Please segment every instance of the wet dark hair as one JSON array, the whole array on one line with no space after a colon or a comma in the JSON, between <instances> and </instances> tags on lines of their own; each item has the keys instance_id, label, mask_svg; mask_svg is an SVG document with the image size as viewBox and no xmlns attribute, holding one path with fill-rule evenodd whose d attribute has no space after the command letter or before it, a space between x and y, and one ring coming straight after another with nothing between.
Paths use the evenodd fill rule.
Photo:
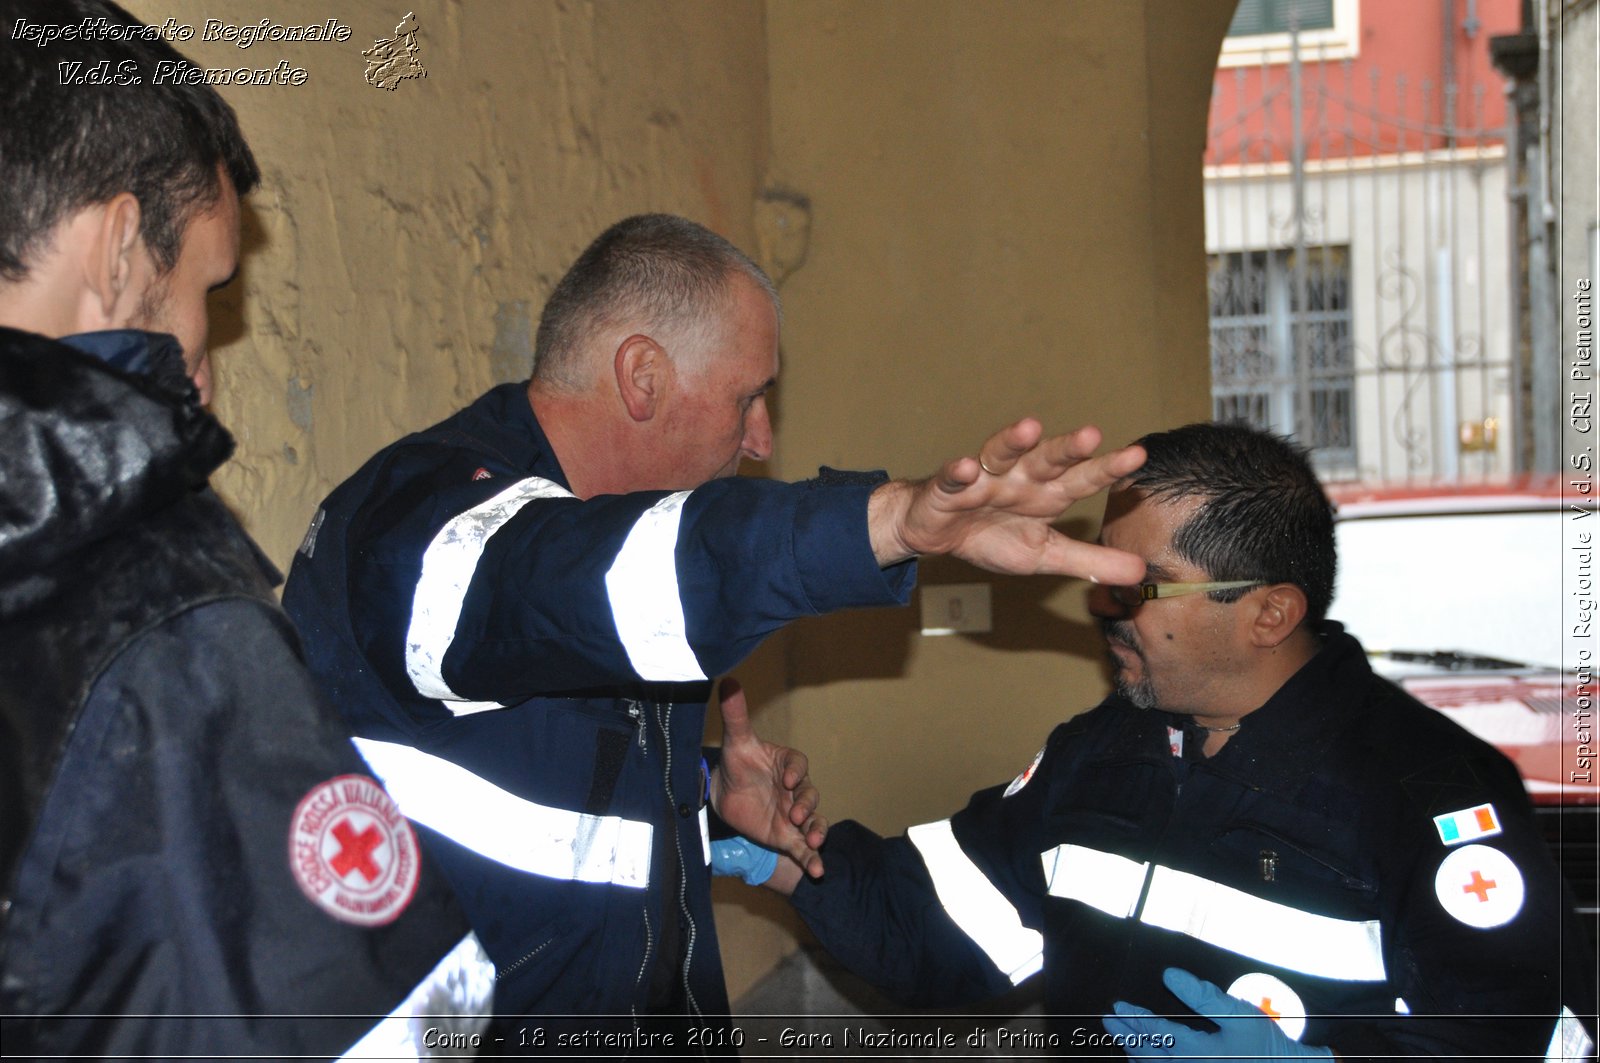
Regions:
<instances>
[{"instance_id":1,"label":"wet dark hair","mask_svg":"<svg viewBox=\"0 0 1600 1063\"><path fill-rule=\"evenodd\" d=\"M611 226L591 243L557 284L543 311L535 340L534 378L563 388L581 386L578 361L587 337L599 326L634 314L654 325L694 325L711 319L720 311L734 275L743 274L765 291L777 310L780 302L771 280L759 266L729 241L695 222L674 215L648 214L631 216Z\"/></svg>"},{"instance_id":2,"label":"wet dark hair","mask_svg":"<svg viewBox=\"0 0 1600 1063\"><path fill-rule=\"evenodd\" d=\"M1123 483L1166 502L1195 497L1204 500L1173 537L1172 547L1179 556L1203 569L1212 580L1257 580L1295 584L1306 594L1310 623L1324 619L1332 597L1337 564L1333 530L1333 510L1303 448L1285 438L1241 424L1198 423L1144 437L1138 441L1148 452L1147 462ZM1211 592L1215 601L1236 600L1246 590Z\"/></svg>"},{"instance_id":3,"label":"wet dark hair","mask_svg":"<svg viewBox=\"0 0 1600 1063\"><path fill-rule=\"evenodd\" d=\"M81 210L127 192L137 197L141 210L141 235L162 273L175 266L187 223L222 196L219 166L242 196L259 183L259 171L232 110L211 85L186 83L170 71L193 66L159 34L107 0L0 0L0 94L5 112L0 133L0 280L17 281L27 276L30 259L62 221ZM87 74L108 84L75 84L74 77ZM45 41L39 29L71 31ZM158 64L169 65L158 82Z\"/></svg>"}]
</instances>

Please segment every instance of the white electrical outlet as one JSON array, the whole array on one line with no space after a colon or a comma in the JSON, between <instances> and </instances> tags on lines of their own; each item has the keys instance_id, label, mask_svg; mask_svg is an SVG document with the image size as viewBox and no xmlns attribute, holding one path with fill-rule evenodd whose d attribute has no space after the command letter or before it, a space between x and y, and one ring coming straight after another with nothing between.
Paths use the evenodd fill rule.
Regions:
<instances>
[{"instance_id":1,"label":"white electrical outlet","mask_svg":"<svg viewBox=\"0 0 1600 1063\"><path fill-rule=\"evenodd\" d=\"M992 628L991 586L987 582L924 586L920 589L921 607L921 633L927 636L990 632Z\"/></svg>"}]
</instances>

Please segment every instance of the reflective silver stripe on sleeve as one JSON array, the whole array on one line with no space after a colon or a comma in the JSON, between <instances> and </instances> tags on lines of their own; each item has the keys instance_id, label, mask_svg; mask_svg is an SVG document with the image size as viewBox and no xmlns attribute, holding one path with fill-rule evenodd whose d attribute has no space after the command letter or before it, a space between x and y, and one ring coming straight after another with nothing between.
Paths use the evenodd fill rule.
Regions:
<instances>
[{"instance_id":1,"label":"reflective silver stripe on sleeve","mask_svg":"<svg viewBox=\"0 0 1600 1063\"><path fill-rule=\"evenodd\" d=\"M948 820L911 827L906 835L919 851L930 874L940 902L957 926L978 946L1013 984L1019 984L1042 969L1042 934L1023 925L1018 911L960 848Z\"/></svg>"},{"instance_id":2,"label":"reflective silver stripe on sleeve","mask_svg":"<svg viewBox=\"0 0 1600 1063\"><path fill-rule=\"evenodd\" d=\"M1135 911L1149 864L1077 845L1062 845L1041 855L1048 890L1051 895L1079 901L1117 918L1129 918Z\"/></svg>"},{"instance_id":3,"label":"reflective silver stripe on sleeve","mask_svg":"<svg viewBox=\"0 0 1600 1063\"><path fill-rule=\"evenodd\" d=\"M638 518L605 577L615 626L632 666L643 680L658 682L698 681L707 679L689 644L677 577L675 554L683 507L690 492L679 492L662 499Z\"/></svg>"},{"instance_id":4,"label":"reflective silver stripe on sleeve","mask_svg":"<svg viewBox=\"0 0 1600 1063\"><path fill-rule=\"evenodd\" d=\"M519 481L477 507L455 516L438 532L423 555L421 572L413 597L411 618L406 637L406 669L415 687L423 696L441 700L454 714L461 715L504 707L497 703L471 701L456 694L441 676L444 659L453 641L467 591L489 539L528 502L542 498L573 498L573 494L548 479L533 477Z\"/></svg>"},{"instance_id":5,"label":"reflective silver stripe on sleeve","mask_svg":"<svg viewBox=\"0 0 1600 1063\"><path fill-rule=\"evenodd\" d=\"M1062 845L1041 854L1050 895L1081 902L1119 919L1137 915L1142 923L1185 934L1199 941L1276 966L1314 976L1354 981L1385 981L1380 922L1344 920L1308 912L1187 873L1080 846ZM1139 901L1146 869L1150 867L1149 886L1141 909Z\"/></svg>"},{"instance_id":6,"label":"reflective silver stripe on sleeve","mask_svg":"<svg viewBox=\"0 0 1600 1063\"><path fill-rule=\"evenodd\" d=\"M439 1054L438 1048L451 1046L452 1038L479 1035L486 1029L493 1010L495 968L474 934L470 933L458 943L389 1015L381 1020L342 1056L345 1060L423 1059ZM424 1044L425 1031L431 1029L441 1035L437 1045Z\"/></svg>"},{"instance_id":7,"label":"reflective silver stripe on sleeve","mask_svg":"<svg viewBox=\"0 0 1600 1063\"><path fill-rule=\"evenodd\" d=\"M1592 1060L1596 1046L1573 1011L1564 1005L1545 1056L1547 1063L1575 1063Z\"/></svg>"},{"instance_id":8,"label":"reflective silver stripe on sleeve","mask_svg":"<svg viewBox=\"0 0 1600 1063\"><path fill-rule=\"evenodd\" d=\"M1186 934L1192 938L1280 967L1320 977L1357 981L1385 981L1380 922L1343 920L1315 914L1256 896L1191 874L1157 865L1140 918L1143 923Z\"/></svg>"},{"instance_id":9,"label":"reflective silver stripe on sleeve","mask_svg":"<svg viewBox=\"0 0 1600 1063\"><path fill-rule=\"evenodd\" d=\"M652 824L610 816L596 816L535 803L512 794L456 764L404 745L356 737L354 744L407 817L490 859L521 871L555 879L600 883L643 889L648 885L652 837Z\"/></svg>"}]
</instances>

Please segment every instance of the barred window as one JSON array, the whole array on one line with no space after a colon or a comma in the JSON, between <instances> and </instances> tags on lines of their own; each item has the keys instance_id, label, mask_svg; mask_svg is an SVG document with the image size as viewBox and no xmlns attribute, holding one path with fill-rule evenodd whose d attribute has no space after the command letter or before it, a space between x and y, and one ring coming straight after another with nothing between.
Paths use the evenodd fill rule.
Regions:
<instances>
[{"instance_id":1,"label":"barred window","mask_svg":"<svg viewBox=\"0 0 1600 1063\"><path fill-rule=\"evenodd\" d=\"M1293 250L1261 250L1209 255L1210 321L1213 415L1218 420L1239 421L1296 438L1311 449L1314 462L1323 474L1354 469L1354 359L1351 336L1350 275L1348 247L1319 247L1306 249L1303 308ZM1309 396L1309 415L1302 416L1302 395Z\"/></svg>"},{"instance_id":2,"label":"barred window","mask_svg":"<svg viewBox=\"0 0 1600 1063\"><path fill-rule=\"evenodd\" d=\"M1334 25L1333 0L1240 0L1226 36L1234 37L1289 32L1297 22L1299 30L1331 29Z\"/></svg>"}]
</instances>

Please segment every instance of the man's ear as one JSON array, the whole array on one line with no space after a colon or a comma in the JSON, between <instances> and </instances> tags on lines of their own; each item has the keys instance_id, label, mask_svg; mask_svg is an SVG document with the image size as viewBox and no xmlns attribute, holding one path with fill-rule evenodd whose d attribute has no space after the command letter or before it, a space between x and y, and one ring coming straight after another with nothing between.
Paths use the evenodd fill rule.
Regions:
<instances>
[{"instance_id":1,"label":"man's ear","mask_svg":"<svg viewBox=\"0 0 1600 1063\"><path fill-rule=\"evenodd\" d=\"M622 341L614 354L614 371L620 397L630 417L637 422L647 421L655 416L670 384L673 367L664 349L651 337L641 334L632 334Z\"/></svg>"},{"instance_id":2,"label":"man's ear","mask_svg":"<svg viewBox=\"0 0 1600 1063\"><path fill-rule=\"evenodd\" d=\"M91 306L86 308L92 315L97 314L100 328L122 327L132 315L141 292L134 290L141 266L141 257L149 254L140 240L142 213L138 199L130 192L122 192L103 205L83 236L87 241L83 266Z\"/></svg>"},{"instance_id":3,"label":"man's ear","mask_svg":"<svg viewBox=\"0 0 1600 1063\"><path fill-rule=\"evenodd\" d=\"M1307 615L1308 605L1304 591L1293 583L1270 584L1251 620L1250 633L1252 644L1269 649L1280 645L1299 628Z\"/></svg>"}]
</instances>

